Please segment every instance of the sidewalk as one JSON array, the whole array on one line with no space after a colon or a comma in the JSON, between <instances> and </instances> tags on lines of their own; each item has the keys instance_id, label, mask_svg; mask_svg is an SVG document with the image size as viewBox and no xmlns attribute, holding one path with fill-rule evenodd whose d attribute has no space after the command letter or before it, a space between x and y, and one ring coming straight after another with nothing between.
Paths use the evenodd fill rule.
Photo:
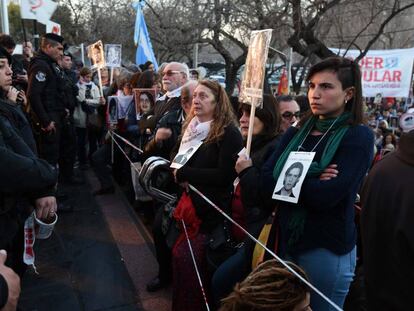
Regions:
<instances>
[{"instance_id":1,"label":"sidewalk","mask_svg":"<svg viewBox=\"0 0 414 311\"><path fill-rule=\"evenodd\" d=\"M93 189L97 188L95 176L89 171L86 175L86 184L79 186L67 187L63 190L69 193L69 199L75 206L73 213L61 213L53 235L47 240L37 240L35 245L36 263L39 276L29 267L22 281L22 290L19 305L22 311L124 311L132 311L153 310L166 311L170 309L170 291L161 291L155 294L150 294L145 291L145 283L155 275L157 270L155 258L151 248L151 238L120 191L114 194L95 198L91 195Z\"/></svg>"}]
</instances>

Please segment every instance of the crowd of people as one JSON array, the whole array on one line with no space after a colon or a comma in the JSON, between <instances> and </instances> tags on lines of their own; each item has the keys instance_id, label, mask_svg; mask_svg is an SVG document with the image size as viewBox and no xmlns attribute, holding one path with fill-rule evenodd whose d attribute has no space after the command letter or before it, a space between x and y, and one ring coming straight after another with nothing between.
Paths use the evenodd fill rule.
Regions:
<instances>
[{"instance_id":1,"label":"crowd of people","mask_svg":"<svg viewBox=\"0 0 414 311\"><path fill-rule=\"evenodd\" d=\"M134 68L116 68L112 84L106 67L90 68L78 62L66 51L63 37L46 33L41 39L39 51L33 54L31 44L25 42L23 55L11 55L16 45L12 37L0 34L0 160L0 186L0 308L15 309L20 288L18 276L23 276L26 267L22 260L24 247L24 222L34 210L37 218L47 222L58 212L70 212L74 208L66 201L60 185L84 183L81 171L93 168L101 184L94 196L115 193L115 182L122 184L129 197L151 222L159 272L146 286L151 293L173 284L172 310L177 311L204 310L207 303L212 310L269 310L316 311L333 310L333 305L343 308L357 265L357 225L355 221L355 203L369 169L374 172L363 189L362 203L368 207L363 219L364 256L369 266L366 280L369 303L377 310L404 310L409 301L409 277L398 271L398 263L393 271L407 287L402 293L404 300L390 299L383 306L376 286L380 265L373 263L382 245L372 231L386 232L376 227L376 215L371 206L378 192L387 192L381 186L381 166L398 165L405 180L397 201L389 201L388 205L410 205L408 186L413 179L413 153L412 134L401 129L397 120L411 108L407 102L375 102L362 97L361 74L358 64L346 58L333 57L322 60L309 68L307 96L263 94L262 106L256 108L254 119L250 118L250 104L229 97L218 82L193 75L186 64L177 62L163 63L157 73L150 62ZM170 160L171 168L158 184L159 189L175 197L169 203L154 197L149 200L134 193L141 185L134 185L131 175L131 163L144 162L154 156ZM399 237L395 231L396 239L402 243L396 260L408 267L412 254L413 235ZM257 240L289 263L289 269L258 244ZM218 208L243 227L255 240L221 214ZM303 280L307 280L326 296L314 292ZM397 188L392 170L386 181ZM253 128L251 146L247 146L249 127ZM411 212L407 210L404 222L409 222Z\"/></svg>"}]
</instances>

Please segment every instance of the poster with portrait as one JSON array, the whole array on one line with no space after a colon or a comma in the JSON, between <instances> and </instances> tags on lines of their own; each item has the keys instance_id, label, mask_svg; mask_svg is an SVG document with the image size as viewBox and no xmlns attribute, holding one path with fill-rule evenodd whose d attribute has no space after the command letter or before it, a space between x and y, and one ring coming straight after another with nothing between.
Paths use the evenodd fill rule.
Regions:
<instances>
[{"instance_id":1,"label":"poster with portrait","mask_svg":"<svg viewBox=\"0 0 414 311\"><path fill-rule=\"evenodd\" d=\"M105 54L106 66L112 68L117 67L121 67L122 57L122 45L120 44L105 44Z\"/></svg>"},{"instance_id":2,"label":"poster with portrait","mask_svg":"<svg viewBox=\"0 0 414 311\"><path fill-rule=\"evenodd\" d=\"M272 198L278 200L284 201L292 203L297 203L299 198L302 185L311 164L315 155L315 152L291 152L278 178L273 194Z\"/></svg>"},{"instance_id":3,"label":"poster with portrait","mask_svg":"<svg viewBox=\"0 0 414 311\"><path fill-rule=\"evenodd\" d=\"M135 105L136 117L139 121L143 114L144 114L150 111L154 107L156 96L156 89L150 88L134 88L133 90Z\"/></svg>"},{"instance_id":4,"label":"poster with portrait","mask_svg":"<svg viewBox=\"0 0 414 311\"><path fill-rule=\"evenodd\" d=\"M109 123L114 125L118 123L118 108L119 104L118 101L119 101L117 96L108 96L107 114L108 114L109 119Z\"/></svg>"},{"instance_id":5,"label":"poster with portrait","mask_svg":"<svg viewBox=\"0 0 414 311\"><path fill-rule=\"evenodd\" d=\"M104 48L103 44L101 40L98 41L92 44L87 47L88 54L88 58L91 60L92 68L101 68L106 66L105 61Z\"/></svg>"},{"instance_id":6,"label":"poster with portrait","mask_svg":"<svg viewBox=\"0 0 414 311\"><path fill-rule=\"evenodd\" d=\"M177 154L173 160L171 165L169 166L172 168L178 169L180 168L187 163L187 162L191 157L198 149L202 144L204 142L200 141L196 141L193 145L188 146L188 148L183 150L180 149L179 153Z\"/></svg>"},{"instance_id":7,"label":"poster with portrait","mask_svg":"<svg viewBox=\"0 0 414 311\"><path fill-rule=\"evenodd\" d=\"M262 102L264 81L266 70L266 65L272 33L272 29L268 29L266 30L252 31L249 46L248 53L244 69L239 98L240 102L251 104L251 103L255 102L257 106L261 106Z\"/></svg>"}]
</instances>

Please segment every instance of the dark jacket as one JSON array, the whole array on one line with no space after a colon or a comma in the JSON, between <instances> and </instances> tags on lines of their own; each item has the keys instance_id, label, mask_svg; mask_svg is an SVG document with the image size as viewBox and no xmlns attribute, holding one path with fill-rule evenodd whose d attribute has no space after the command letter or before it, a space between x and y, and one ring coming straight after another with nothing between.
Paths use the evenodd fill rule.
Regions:
<instances>
[{"instance_id":1,"label":"dark jacket","mask_svg":"<svg viewBox=\"0 0 414 311\"><path fill-rule=\"evenodd\" d=\"M279 226L279 252L283 256L287 251L293 255L317 248L325 248L338 255L349 253L356 245L356 230L354 220L354 205L356 194L373 158L374 140L372 131L368 127L362 126L353 126L348 129L341 142L331 162L338 165L339 173L337 177L327 181L321 181L318 176L306 176L303 183L298 203L294 204L280 201L276 219ZM274 167L279 157L299 129L292 127L287 130L273 155L269 157L262 169L261 187L265 198L271 200L276 181L273 176ZM303 232L298 240L287 249L288 243L292 233L289 227L289 222L294 209L306 209L306 215ZM333 133L328 133L324 139L320 142L321 136L309 135L302 145L305 151L310 151L320 141L315 150L315 161L319 162L328 138Z\"/></svg>"},{"instance_id":2,"label":"dark jacket","mask_svg":"<svg viewBox=\"0 0 414 311\"><path fill-rule=\"evenodd\" d=\"M253 166L244 170L239 174L240 182L242 203L245 213L245 222L247 226L247 231L256 237L257 237L266 220L271 213L273 205L269 205L264 202L260 194L260 174L261 168L266 160L274 151L281 137L279 134L278 136L271 138L253 137L251 149L251 157L253 164Z\"/></svg>"},{"instance_id":3,"label":"dark jacket","mask_svg":"<svg viewBox=\"0 0 414 311\"><path fill-rule=\"evenodd\" d=\"M181 97L173 97L175 98L170 98L165 101L166 100L160 100L155 103L154 110L154 117L145 121L142 122L142 127L149 128L154 134L154 131L157 125L161 118L167 114L169 112L180 109L181 107Z\"/></svg>"},{"instance_id":4,"label":"dark jacket","mask_svg":"<svg viewBox=\"0 0 414 311\"><path fill-rule=\"evenodd\" d=\"M228 212L230 208L230 204L233 182L236 176L236 173L234 168L238 153L243 147L243 141L240 132L234 125L230 125L225 130L225 134L219 142L215 143L202 144L199 148L184 166L178 170L176 176L178 182L188 182L194 186L222 209ZM202 223L200 228L202 232L209 232L223 221L223 217L203 199L191 190L190 195L196 210L197 216L201 219Z\"/></svg>"},{"instance_id":5,"label":"dark jacket","mask_svg":"<svg viewBox=\"0 0 414 311\"><path fill-rule=\"evenodd\" d=\"M169 112L159 120L154 131L154 134L160 128L167 128L171 130L172 134L168 139L159 142L155 142L155 136L147 143L145 147L146 157L154 155L160 156L164 158L169 159L172 151L177 142L178 138L181 133L182 124L185 118L185 114L182 109L178 109Z\"/></svg>"},{"instance_id":6,"label":"dark jacket","mask_svg":"<svg viewBox=\"0 0 414 311\"><path fill-rule=\"evenodd\" d=\"M390 310L412 310L412 281L414 277L414 231L413 227L414 211L414 132L401 135L399 148L385 157L373 167L363 187L361 194L362 211L361 228L366 290L369 310L381 311Z\"/></svg>"},{"instance_id":7,"label":"dark jacket","mask_svg":"<svg viewBox=\"0 0 414 311\"><path fill-rule=\"evenodd\" d=\"M21 137L13 124L5 113L0 111L0 177L0 217L0 248L6 248L14 237L22 223L25 216L24 201L47 195L49 195L57 181L57 171L45 161L38 158Z\"/></svg>"},{"instance_id":8,"label":"dark jacket","mask_svg":"<svg viewBox=\"0 0 414 311\"><path fill-rule=\"evenodd\" d=\"M39 120L42 127L47 127L51 121L60 122L56 119L56 115L63 116L65 107L64 94L63 72L62 71L53 59L41 51L38 55L34 57L31 61L28 74L29 75L28 98L32 109L36 116Z\"/></svg>"}]
</instances>

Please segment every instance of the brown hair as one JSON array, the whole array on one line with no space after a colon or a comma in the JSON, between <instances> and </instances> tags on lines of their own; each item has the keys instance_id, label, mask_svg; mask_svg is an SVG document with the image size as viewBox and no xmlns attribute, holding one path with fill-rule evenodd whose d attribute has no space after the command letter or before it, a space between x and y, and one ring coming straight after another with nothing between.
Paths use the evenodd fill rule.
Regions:
<instances>
[{"instance_id":1,"label":"brown hair","mask_svg":"<svg viewBox=\"0 0 414 311\"><path fill-rule=\"evenodd\" d=\"M221 139L225 132L225 128L229 125L236 125L237 123L228 97L224 89L217 81L209 80L201 80L198 84L206 87L212 91L216 105L214 110L213 119L208 136L207 137L204 142L207 143L213 143L217 142ZM191 120L195 116L194 112L194 108L192 106L191 110L184 123L182 133L184 133Z\"/></svg>"},{"instance_id":2,"label":"brown hair","mask_svg":"<svg viewBox=\"0 0 414 311\"><path fill-rule=\"evenodd\" d=\"M292 311L295 307L306 299L306 295L310 292L309 288L296 276L285 267L278 260L269 260L261 264L243 281L237 284L231 294L226 298L222 300L222 306L218 311ZM298 274L307 279L303 269L292 263L288 263Z\"/></svg>"},{"instance_id":3,"label":"brown hair","mask_svg":"<svg viewBox=\"0 0 414 311\"><path fill-rule=\"evenodd\" d=\"M93 73L92 72L88 67L87 67L83 67L83 69L82 67L79 73L80 75L81 76L83 77L88 75Z\"/></svg>"},{"instance_id":4,"label":"brown hair","mask_svg":"<svg viewBox=\"0 0 414 311\"><path fill-rule=\"evenodd\" d=\"M353 97L345 104L345 111L349 111L351 114L349 121L350 125L357 125L365 123L363 112L361 73L358 63L350 59L342 57L336 56L324 59L312 66L309 70L306 81L308 81L317 73L324 71L331 71L335 73L342 86L343 91L344 90L353 86L354 90ZM312 115L311 111L300 120L299 125L303 125Z\"/></svg>"}]
</instances>

